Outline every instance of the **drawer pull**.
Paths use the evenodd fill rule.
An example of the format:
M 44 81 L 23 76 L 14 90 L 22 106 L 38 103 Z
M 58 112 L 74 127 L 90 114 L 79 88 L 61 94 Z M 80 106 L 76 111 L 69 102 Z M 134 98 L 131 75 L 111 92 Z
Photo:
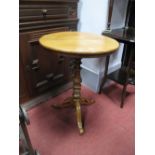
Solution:
M 32 71 L 36 71 L 40 70 L 40 67 L 38 66 L 34 66 L 26 65 L 26 69 L 28 72 Z
M 54 74 L 52 73 L 48 74 L 47 73 L 46 77 L 48 80 L 52 79 L 54 76 Z
M 32 61 L 32 65 L 37 65 L 39 61 L 40 60 L 36 59 Z
M 36 71 L 40 70 L 40 67 L 39 66 L 35 66 L 31 68 L 33 69 L 32 70 Z
M 39 61 L 40 60 L 36 59 L 32 61 L 32 68 L 31 69 L 35 71 L 38 71 L 40 69 L 39 64 L 38 66 Z
M 48 10 L 46 9 L 42 9 L 42 12 L 43 16 L 46 16 Z
M 60 74 L 56 75 L 53 79 L 54 80 L 62 79 L 64 76 L 64 74 Z
M 58 64 L 60 64 L 65 60 L 64 56 L 59 56 Z
M 46 80 L 42 80 L 44 81 L 39 82 L 36 84 L 36 88 L 41 87 L 47 84 L 49 82 Z

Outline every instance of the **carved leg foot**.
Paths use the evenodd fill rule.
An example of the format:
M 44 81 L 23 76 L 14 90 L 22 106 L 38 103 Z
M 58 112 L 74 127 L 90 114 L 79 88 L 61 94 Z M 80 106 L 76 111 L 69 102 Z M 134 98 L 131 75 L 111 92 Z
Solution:
M 90 105 L 95 103 L 96 102 L 92 99 L 88 99 L 83 97 L 79 100 L 81 101 L 81 105 Z
M 83 134 L 84 132 L 83 126 L 82 123 L 81 108 L 80 103 L 79 101 L 75 101 L 76 111 L 77 124 L 79 129 L 80 134 Z
M 58 109 L 70 107 L 73 107 L 74 105 L 73 98 L 71 97 L 69 97 L 65 99 L 63 103 L 59 104 L 53 104 L 52 107 Z

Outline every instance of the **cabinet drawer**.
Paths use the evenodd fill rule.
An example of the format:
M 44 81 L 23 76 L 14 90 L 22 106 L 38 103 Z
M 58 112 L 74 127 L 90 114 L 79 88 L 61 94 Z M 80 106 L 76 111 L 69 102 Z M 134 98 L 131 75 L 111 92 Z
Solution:
M 39 38 L 44 35 L 47 34 L 58 32 L 64 31 L 68 31 L 69 29 L 69 27 L 61 27 L 57 28 L 54 28 L 39 30 L 32 31 L 20 33 L 19 38 L 20 42 L 19 40 L 21 52 L 22 53 L 21 56 L 22 60 L 24 64 L 27 64 L 27 61 L 29 61 L 28 58 L 29 60 L 31 53 L 29 56 L 29 52 L 33 50 L 32 49 L 31 47 L 34 47 L 31 45 L 36 45 L 34 44 L 38 43 Z
M 19 16 L 20 16 L 19 18 L 21 22 L 28 21 L 41 20 L 46 19 L 44 20 L 49 19 L 63 19 L 72 18 L 76 17 L 77 13 L 76 7 L 73 5 L 49 5 L 51 6 L 43 5 L 34 5 L 30 7 L 32 8 L 27 8 L 27 5 L 22 5 L 21 7 L 20 5 Z
M 24 21 L 24 20 L 26 21 L 27 20 L 31 21 L 29 20 L 38 20 L 45 19 L 60 18 L 67 18 L 68 16 L 68 10 L 69 9 L 65 8 L 61 10 L 57 9 L 48 9 L 44 8 L 42 9 L 26 9 L 20 10 L 20 20 Z
M 27 82 L 27 86 L 29 93 L 30 97 L 32 97 L 39 94 L 49 90 L 51 88 L 55 86 L 66 82 L 69 78 L 69 66 L 67 61 L 64 56 L 61 55 L 54 52 L 50 52 L 42 47 L 39 43 L 38 40 L 41 36 L 50 33 L 58 32 L 63 31 L 67 31 L 70 29 L 67 27 L 60 27 L 62 28 L 57 28 L 32 31 L 23 33 L 20 33 L 20 38 L 19 36 L 20 44 L 20 53 L 21 57 L 20 58 L 22 61 L 25 74 L 25 78 Z M 22 89 L 21 94 L 23 94 L 23 87 Z

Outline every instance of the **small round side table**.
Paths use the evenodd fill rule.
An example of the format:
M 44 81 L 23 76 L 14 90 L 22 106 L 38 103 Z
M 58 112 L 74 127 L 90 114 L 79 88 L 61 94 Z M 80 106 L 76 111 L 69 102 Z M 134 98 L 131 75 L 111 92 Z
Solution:
M 47 49 L 51 50 L 51 52 L 55 52 L 63 54 L 69 56 L 73 59 L 74 64 L 73 71 L 73 92 L 72 97 L 67 98 L 62 104 L 57 104 L 53 106 L 56 108 L 61 108 L 71 106 L 75 106 L 76 110 L 76 114 L 78 129 L 79 127 L 80 134 L 84 133 L 83 125 L 82 121 L 81 112 L 81 104 L 88 105 L 94 103 L 93 101 L 85 98 L 81 97 L 81 91 L 80 93 L 81 87 L 80 66 L 81 62 L 81 58 L 90 58 L 108 55 L 114 52 L 118 49 L 119 45 L 119 43 L 115 40 L 111 38 L 105 36 L 88 33 L 80 32 L 57 32 L 59 33 L 54 33 L 45 35 L 40 38 L 39 41 L 42 46 Z

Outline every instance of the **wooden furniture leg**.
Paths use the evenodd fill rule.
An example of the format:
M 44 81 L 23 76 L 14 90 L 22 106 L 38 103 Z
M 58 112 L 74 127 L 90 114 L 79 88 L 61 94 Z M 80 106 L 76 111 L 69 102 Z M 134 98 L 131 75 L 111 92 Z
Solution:
M 77 124 L 81 135 L 84 131 L 82 123 L 81 108 L 80 102 L 81 98 L 81 84 L 80 69 L 81 60 L 82 59 L 78 58 L 77 59 L 76 58 L 74 62 L 73 75 L 73 95 L 72 93 L 74 105 L 76 108 L 76 110 Z
M 123 87 L 121 99 L 121 103 L 120 107 L 123 108 L 124 104 L 124 100 L 126 95 L 126 91 L 127 85 L 126 83 Z
M 131 51 L 128 63 L 128 64 L 126 68 L 126 81 L 123 87 L 123 89 L 121 99 L 121 103 L 120 107 L 123 108 L 124 104 L 124 100 L 126 95 L 126 90 L 128 83 L 128 82 L 130 75 L 131 64 L 133 53 L 133 51 Z M 129 46 L 130 50 L 132 50 L 133 47 L 131 46 Z
M 99 94 L 100 94 L 105 83 L 107 79 L 108 66 L 109 64 L 110 55 L 108 55 L 107 57 L 106 55 L 105 67 L 104 76 L 102 82 L 100 86 Z
M 75 96 L 77 95 L 78 91 L 81 91 L 81 82 L 80 69 L 81 59 L 79 58 L 74 58 L 74 61 L 72 73 L 73 75 L 72 74 L 73 80 L 73 92 L 72 96 L 65 99 L 63 103 L 58 104 L 58 103 L 52 105 L 53 108 L 58 108 L 58 109 L 62 108 L 73 107 L 75 106 L 74 102 L 75 104 Z M 94 100 L 89 98 L 81 97 L 81 94 L 79 98 L 78 98 L 81 105 L 89 105 L 95 103 L 95 101 Z
M 84 131 L 82 122 L 81 109 L 81 105 L 89 105 L 95 103 L 94 100 L 85 98 L 83 97 L 81 97 L 81 81 L 80 70 L 81 58 L 74 58 L 73 71 L 73 90 L 72 97 L 68 97 L 68 98 L 64 100 L 64 102 L 60 104 L 56 104 L 52 105 L 52 107 L 57 108 L 62 108 L 71 107 L 69 106 L 75 107 L 76 110 L 77 124 L 81 135 Z
M 84 130 L 82 120 L 81 107 L 81 106 L 79 101 L 75 101 L 76 112 L 77 124 L 77 125 L 79 129 L 80 134 L 83 134 L 84 132 Z

